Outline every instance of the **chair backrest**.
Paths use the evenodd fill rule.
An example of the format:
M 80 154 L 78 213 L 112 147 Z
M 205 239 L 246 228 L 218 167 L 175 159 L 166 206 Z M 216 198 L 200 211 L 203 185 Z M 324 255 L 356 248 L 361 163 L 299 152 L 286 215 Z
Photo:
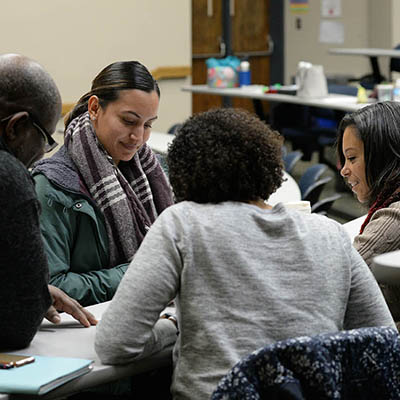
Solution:
M 182 125 L 181 123 L 177 123 L 173 125 L 167 130 L 168 135 L 169 134 L 175 134 L 177 131 Z
M 307 168 L 307 169 L 302 175 L 300 178 L 299 182 L 299 186 L 301 193 L 302 197 L 303 197 L 307 189 L 313 184 L 320 178 L 322 174 L 328 170 L 328 166 L 327 165 L 322 163 L 318 163 L 311 166 Z
M 311 206 L 312 206 L 318 201 L 322 191 L 327 183 L 331 181 L 332 177 L 328 176 L 321 179 L 320 179 L 313 184 L 309 186 L 302 197 L 302 200 L 307 201 L 309 201 Z
M 282 145 L 281 148 L 281 152 L 282 158 L 286 156 L 288 153 L 287 147 L 284 145 Z
M 333 195 L 329 196 L 318 201 L 311 207 L 311 212 L 317 213 L 321 214 L 326 215 L 332 206 L 335 201 L 342 197 L 342 195 L 338 193 L 334 193 Z
M 169 172 L 168 165 L 166 161 L 166 157 L 165 154 L 163 154 L 155 152 L 157 158 L 160 164 L 160 165 L 168 179 L 169 175 Z
M 394 328 L 382 327 L 374 328 L 363 328 L 335 333 L 295 338 L 277 342 L 254 352 L 237 363 L 219 383 L 211 398 L 212 400 L 257 399 L 340 399 L 344 400 L 400 399 L 400 340 L 398 332 Z
M 296 151 L 292 151 L 283 156 L 284 165 L 285 169 L 288 173 L 290 173 L 298 161 L 302 158 L 303 154 L 301 151 L 297 150 Z

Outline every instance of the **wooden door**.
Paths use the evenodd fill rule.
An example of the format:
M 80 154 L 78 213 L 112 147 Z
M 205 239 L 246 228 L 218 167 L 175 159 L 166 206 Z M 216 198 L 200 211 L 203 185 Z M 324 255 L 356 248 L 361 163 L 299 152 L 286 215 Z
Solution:
M 207 83 L 207 72 L 205 60 L 210 57 L 217 57 L 221 52 L 220 44 L 222 40 L 222 0 L 192 0 L 192 84 L 203 84 Z M 192 94 L 192 112 L 194 113 L 207 110 L 214 107 L 221 107 L 222 103 L 221 97 L 217 96 L 211 96 L 200 94 Z
M 269 0 L 231 0 L 230 16 L 232 27 L 232 45 L 233 53 L 239 57 L 248 56 L 251 68 L 252 83 L 269 85 L 269 56 L 267 56 L 269 32 Z M 208 56 L 217 57 L 221 50 L 220 45 L 222 34 L 222 0 L 192 0 L 192 84 L 205 84 L 207 80 L 205 61 Z M 192 109 L 194 113 L 206 110 L 210 108 L 222 106 L 222 99 L 218 96 L 193 94 Z M 248 99 L 234 98 L 233 107 L 239 107 L 254 111 L 253 102 Z M 266 112 L 267 106 L 263 105 Z

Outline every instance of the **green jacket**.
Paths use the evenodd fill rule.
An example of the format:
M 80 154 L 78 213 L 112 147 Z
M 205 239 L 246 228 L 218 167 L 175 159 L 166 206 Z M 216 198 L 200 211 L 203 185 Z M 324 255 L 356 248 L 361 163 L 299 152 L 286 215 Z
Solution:
M 129 264 L 124 264 L 111 268 L 107 268 L 109 255 L 108 248 L 108 238 L 103 215 L 90 199 L 81 194 L 62 189 L 53 184 L 41 173 L 35 176 L 37 194 L 42 206 L 42 212 L 40 218 L 41 228 L 48 259 L 50 274 L 50 283 L 58 287 L 85 306 L 111 300 Z
M 85 306 L 111 300 L 129 264 L 121 264 L 109 269 L 109 253 L 108 238 L 103 214 L 89 197 L 80 190 L 78 176 L 71 165 L 64 165 L 61 173 L 66 179 L 59 179 L 57 184 L 54 179 L 49 180 L 46 176 L 35 170 L 33 174 L 36 185 L 37 195 L 42 207 L 42 212 L 40 218 L 41 228 L 49 264 L 50 278 L 50 283 L 58 287 Z

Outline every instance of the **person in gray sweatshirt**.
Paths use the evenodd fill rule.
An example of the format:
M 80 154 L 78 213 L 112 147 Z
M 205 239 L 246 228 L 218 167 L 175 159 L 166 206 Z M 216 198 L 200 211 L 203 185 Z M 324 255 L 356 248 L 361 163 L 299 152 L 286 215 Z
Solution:
M 165 210 L 151 227 L 128 269 L 110 305 L 97 328 L 96 350 L 102 362 L 111 364 L 126 363 L 146 356 L 173 342 L 179 329 L 173 352 L 173 374 L 171 390 L 174 399 L 208 399 L 220 380 L 237 361 L 258 348 L 282 339 L 370 326 L 394 326 L 393 320 L 377 284 L 368 267 L 352 245 L 350 238 L 340 224 L 324 216 L 300 213 L 279 203 L 273 207 L 267 204 L 268 197 L 282 184 L 281 137 L 256 117 L 244 111 L 225 108 L 210 111 L 190 117 L 180 129 L 169 149 L 167 158 L 170 179 L 177 203 Z M 173 318 L 159 319 L 160 315 L 171 299 L 175 299 L 177 324 Z

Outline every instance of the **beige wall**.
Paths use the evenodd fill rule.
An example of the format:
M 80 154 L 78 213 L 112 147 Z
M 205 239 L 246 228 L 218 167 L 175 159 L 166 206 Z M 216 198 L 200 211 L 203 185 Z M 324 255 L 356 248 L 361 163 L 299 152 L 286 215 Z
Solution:
M 399 21 L 400 15 L 400 1 L 396 0 L 391 0 L 392 2 L 392 9 L 393 11 L 391 16 L 392 36 L 392 47 L 394 47 L 400 44 L 400 25 Z
M 0 36 L 3 40 L 0 53 L 15 52 L 24 54 L 38 60 L 51 73 L 60 89 L 64 102 L 74 102 L 90 88 L 91 81 L 102 68 L 116 60 L 139 60 L 151 70 L 161 66 L 190 65 L 190 43 L 191 31 L 190 4 L 188 0 L 116 0 L 112 2 L 105 0 L 72 0 L 68 1 L 54 0 L 3 0 L 0 18 Z M 175 122 L 185 119 L 191 112 L 190 97 L 179 89 L 187 80 L 160 81 L 160 86 L 162 94 L 158 121 L 155 125 L 155 130 L 165 130 Z
M 74 102 L 89 89 L 91 81 L 102 68 L 113 61 L 135 59 L 140 60 L 151 70 L 161 66 L 190 65 L 191 55 L 191 13 L 190 0 L 117 0 L 111 3 L 107 0 L 71 0 L 67 2 L 59 0 L 3 0 L 0 21 L 1 53 L 14 52 L 25 54 L 41 62 L 53 76 L 60 89 L 64 102 Z M 293 14 L 289 8 L 289 0 L 282 0 L 285 5 L 285 82 L 289 83 L 290 76 L 294 76 L 298 61 L 303 60 L 324 65 L 326 74 L 349 74 L 360 76 L 370 72 L 369 61 L 367 57 L 328 55 L 328 49 L 332 47 L 375 47 L 391 48 L 400 42 L 400 0 L 342 0 L 342 16 L 337 19 L 343 22 L 345 31 L 345 41 L 342 45 L 318 43 L 321 0 L 309 0 L 309 11 L 304 14 Z M 158 121 L 155 125 L 155 130 L 164 131 L 174 123 L 184 120 L 191 112 L 191 95 L 180 91 L 180 87 L 190 79 L 160 81 L 162 95 Z M 388 60 L 381 57 L 379 61 L 386 75 Z M 295 28 L 296 18 L 300 18 L 302 23 L 301 31 Z
M 325 74 L 351 74 L 358 77 L 370 71 L 369 66 L 369 62 L 367 57 L 330 55 L 327 50 L 336 47 L 370 47 L 369 40 L 369 28 L 368 24 L 369 8 L 369 4 L 368 0 L 342 0 L 342 17 L 331 19 L 344 23 L 344 30 L 345 40 L 343 44 L 328 44 L 319 42 L 319 25 L 321 18 L 321 12 L 320 8 L 321 0 L 309 0 L 309 11 L 302 14 L 295 14 L 290 11 L 289 4 L 289 0 L 285 0 L 285 81 L 289 83 L 290 77 L 294 75 L 296 71 L 297 63 L 302 60 L 324 65 Z M 296 18 L 300 18 L 302 23 L 302 30 L 295 29 Z M 383 4 L 391 0 L 369 0 L 380 4 L 378 5 L 383 8 Z
M 369 47 L 374 48 L 390 48 L 394 47 L 393 43 L 393 27 L 398 24 L 391 18 L 394 14 L 394 8 L 395 4 L 399 0 L 369 0 L 369 16 L 368 20 L 369 34 Z M 390 59 L 387 57 L 379 57 L 378 61 L 379 63 L 381 74 L 388 79 L 390 78 L 389 67 L 389 63 Z

